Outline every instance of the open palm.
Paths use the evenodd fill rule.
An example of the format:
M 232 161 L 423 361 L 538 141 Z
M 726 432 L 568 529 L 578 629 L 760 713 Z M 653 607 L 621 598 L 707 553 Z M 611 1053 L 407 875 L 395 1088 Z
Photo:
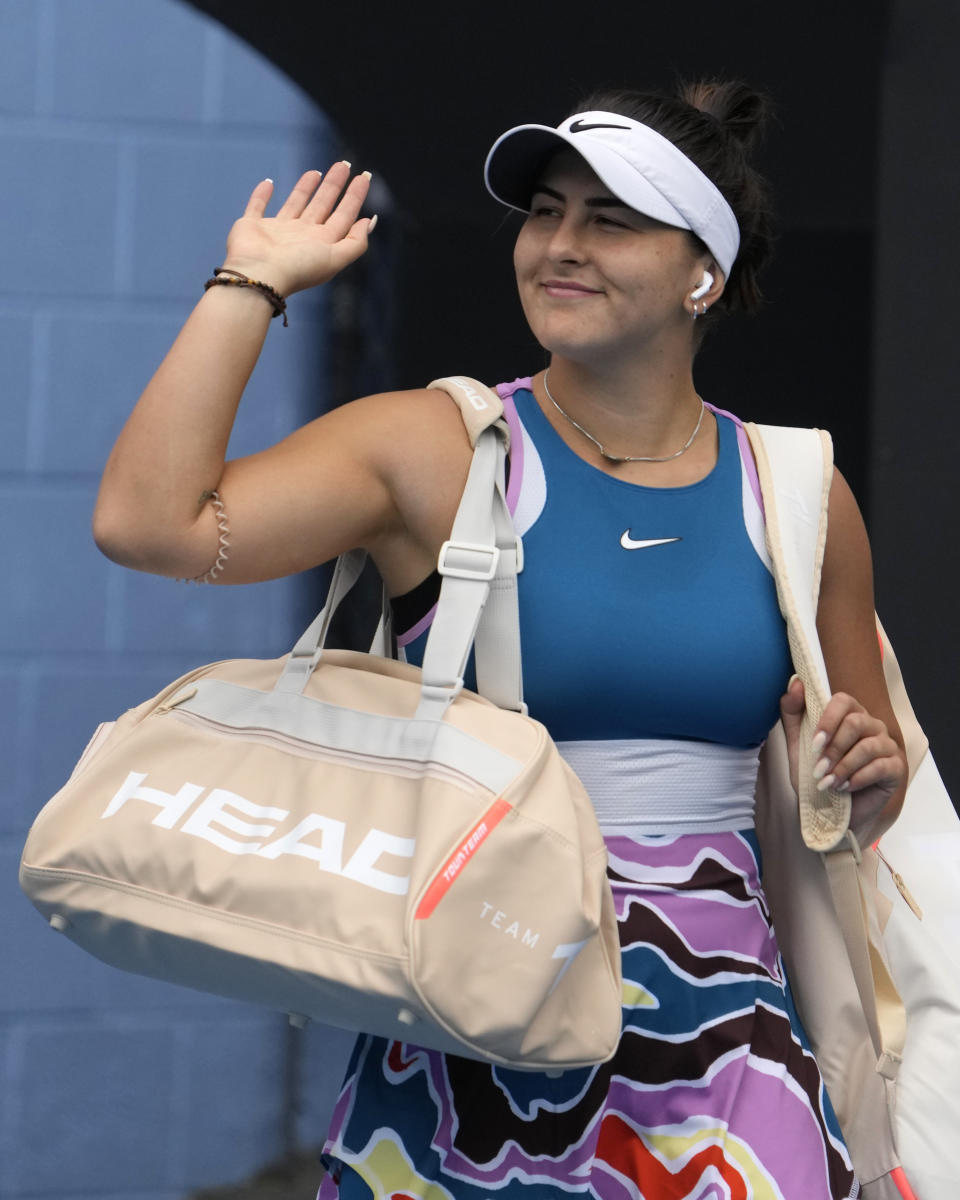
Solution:
M 314 169 L 302 175 L 274 217 L 263 215 L 273 192 L 272 180 L 264 180 L 253 190 L 242 217 L 235 222 L 228 236 L 225 266 L 270 284 L 285 296 L 328 281 L 365 252 L 373 218 L 358 218 L 369 188 L 370 177 L 367 172 L 350 179 L 350 164 L 338 161 L 323 175 Z

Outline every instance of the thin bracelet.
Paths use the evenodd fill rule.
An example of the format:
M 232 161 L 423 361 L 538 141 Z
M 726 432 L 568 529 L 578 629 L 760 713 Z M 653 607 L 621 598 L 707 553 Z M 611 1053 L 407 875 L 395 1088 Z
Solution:
M 203 501 L 210 500 L 215 510 L 219 532 L 219 539 L 216 559 L 212 566 L 205 572 L 194 577 L 178 580 L 180 582 L 203 584 L 212 583 L 222 571 L 228 557 L 229 539 L 230 529 L 224 506 L 217 490 L 203 494 Z
M 247 287 L 257 290 L 268 300 L 274 310 L 273 317 L 282 316 L 284 326 L 288 325 L 286 310 L 286 300 L 275 288 L 263 281 L 255 280 L 239 272 L 223 267 L 218 267 L 213 269 L 213 276 L 204 283 L 205 292 L 216 285 Z

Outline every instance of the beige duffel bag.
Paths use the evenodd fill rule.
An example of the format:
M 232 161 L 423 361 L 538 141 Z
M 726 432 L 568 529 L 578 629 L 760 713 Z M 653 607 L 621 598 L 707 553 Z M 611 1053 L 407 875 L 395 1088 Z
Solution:
M 441 554 L 442 592 L 422 670 L 375 655 L 322 649 L 329 619 L 359 568 L 356 555 L 340 560 L 325 609 L 286 659 L 234 660 L 201 667 L 97 733 L 69 781 L 38 815 L 23 852 L 20 884 L 52 926 L 114 966 L 346 1027 L 528 1069 L 564 1069 L 604 1060 L 614 1053 L 620 1032 L 620 958 L 605 850 L 587 794 L 541 725 L 519 711 L 508 711 L 462 688 L 463 670 L 485 602 L 493 589 L 481 626 L 489 646 L 515 646 L 515 602 L 519 547 L 502 498 L 503 436 L 482 417 L 483 394 L 469 387 L 457 396 L 476 416 L 474 463 L 451 537 Z

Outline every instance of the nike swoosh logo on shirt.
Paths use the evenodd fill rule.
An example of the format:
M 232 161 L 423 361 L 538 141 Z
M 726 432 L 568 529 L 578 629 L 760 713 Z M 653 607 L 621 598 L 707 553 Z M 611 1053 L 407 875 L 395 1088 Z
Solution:
M 620 541 L 621 546 L 627 550 L 632 550 L 646 548 L 680 541 L 683 538 L 678 537 L 651 539 L 644 539 L 636 540 L 630 537 L 630 532 L 628 528 L 622 535 Z

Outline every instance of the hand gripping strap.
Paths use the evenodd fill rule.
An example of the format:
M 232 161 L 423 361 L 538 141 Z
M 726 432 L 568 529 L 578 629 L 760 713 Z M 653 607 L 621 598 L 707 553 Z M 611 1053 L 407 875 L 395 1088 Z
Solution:
M 815 758 L 810 750 L 812 735 L 831 693 L 816 628 L 816 605 L 826 538 L 828 497 L 832 478 L 832 445 L 828 434 L 818 430 L 793 429 L 749 424 L 745 426 L 754 453 L 766 517 L 766 540 L 775 575 L 779 603 L 786 625 L 793 664 L 805 687 L 806 706 L 801 729 L 802 752 L 799 757 L 799 798 L 801 829 L 805 843 L 813 850 L 826 851 L 840 844 L 850 821 L 850 797 L 841 793 L 817 791 L 812 774 Z
M 816 610 L 826 538 L 829 493 L 832 476 L 832 446 L 828 435 L 822 431 L 747 425 L 765 506 L 767 543 L 774 570 L 781 610 L 785 618 L 794 666 L 805 687 L 806 706 L 798 758 L 800 825 L 806 846 L 821 851 L 834 905 L 877 1060 L 877 1069 L 885 1078 L 894 1079 L 902 1056 L 906 1030 L 905 1010 L 883 956 L 880 931 L 861 878 L 861 852 L 849 828 L 850 796 L 817 792 L 812 777 L 813 762 L 812 734 L 831 692 L 816 628 Z

